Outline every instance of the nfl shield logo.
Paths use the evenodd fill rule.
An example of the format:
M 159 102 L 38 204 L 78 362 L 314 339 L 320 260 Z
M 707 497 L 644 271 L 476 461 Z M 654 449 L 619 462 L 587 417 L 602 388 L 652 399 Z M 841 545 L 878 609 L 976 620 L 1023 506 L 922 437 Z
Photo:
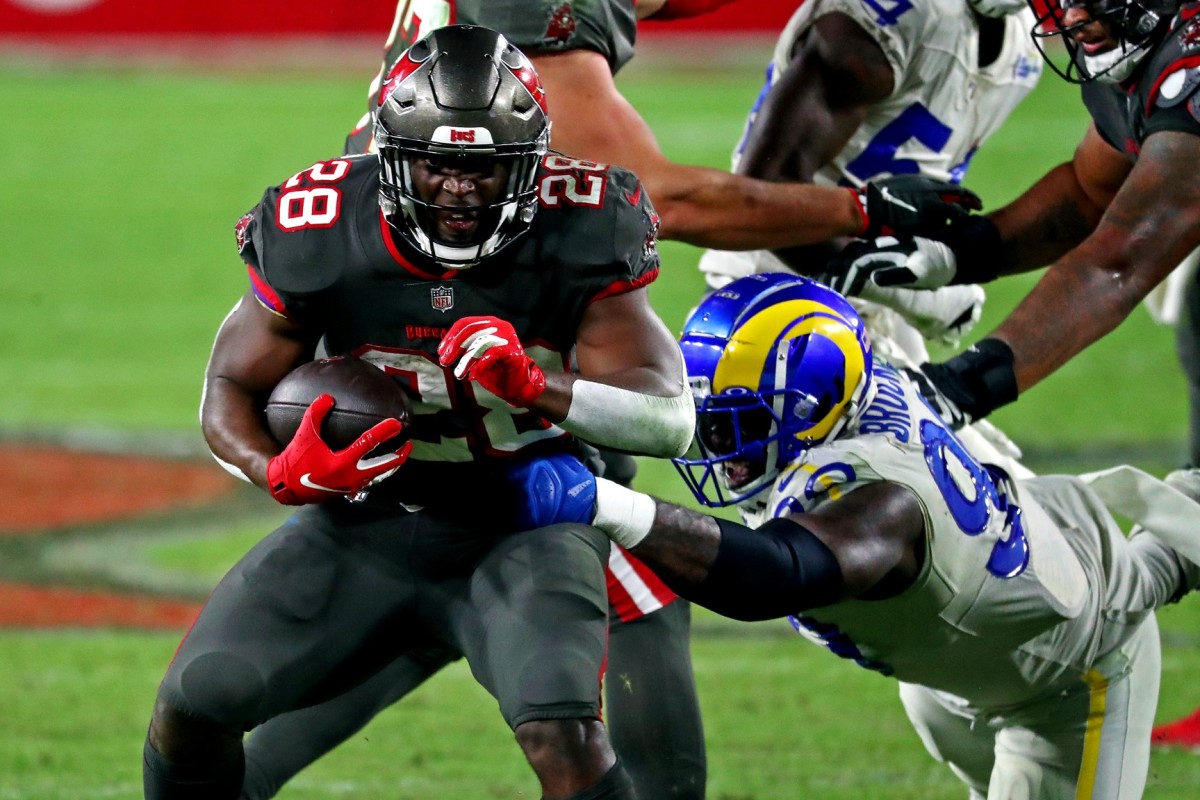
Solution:
M 434 309 L 443 312 L 447 311 L 453 307 L 454 303 L 454 293 L 452 287 L 444 286 L 431 287 L 431 304 Z

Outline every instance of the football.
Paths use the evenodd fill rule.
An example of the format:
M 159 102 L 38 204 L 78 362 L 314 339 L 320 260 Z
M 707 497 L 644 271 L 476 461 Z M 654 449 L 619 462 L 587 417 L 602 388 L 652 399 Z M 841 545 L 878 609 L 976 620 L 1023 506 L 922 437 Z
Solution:
M 411 419 L 411 405 L 403 386 L 380 369 L 363 360 L 344 356 L 335 356 L 305 363 L 285 376 L 272 391 L 265 408 L 267 423 L 272 436 L 284 446 L 291 441 L 309 405 L 321 394 L 328 393 L 334 397 L 335 405 L 325 418 L 321 432 L 322 439 L 335 451 L 343 449 L 351 444 L 363 433 L 384 419 L 398 418 L 407 428 L 385 445 L 389 449 L 395 449 L 409 437 L 407 427 Z

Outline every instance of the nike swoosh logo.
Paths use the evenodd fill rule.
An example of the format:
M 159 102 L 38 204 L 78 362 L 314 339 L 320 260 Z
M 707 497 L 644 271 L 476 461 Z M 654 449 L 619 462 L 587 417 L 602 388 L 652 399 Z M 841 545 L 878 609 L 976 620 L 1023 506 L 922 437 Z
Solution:
M 328 487 L 319 484 L 311 480 L 311 473 L 306 473 L 300 477 L 299 482 L 305 487 L 322 491 L 341 494 L 345 492 L 341 490 Z
M 624 193 L 625 198 L 629 201 L 631 205 L 637 206 L 640 200 L 643 188 L 641 184 L 639 184 L 636 189 L 631 195 L 628 191 Z
M 916 207 L 901 200 L 891 193 L 887 187 L 881 187 L 881 194 L 889 203 L 906 209 L 912 211 L 917 211 Z

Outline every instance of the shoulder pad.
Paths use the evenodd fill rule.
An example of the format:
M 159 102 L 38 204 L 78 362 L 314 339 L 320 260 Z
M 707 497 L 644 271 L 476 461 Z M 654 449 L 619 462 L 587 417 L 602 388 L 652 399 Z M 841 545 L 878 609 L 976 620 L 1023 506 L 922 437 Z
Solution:
M 1174 65 L 1160 77 L 1157 89 L 1156 105 L 1161 108 L 1171 108 L 1189 99 L 1200 85 L 1200 65 L 1192 66 Z

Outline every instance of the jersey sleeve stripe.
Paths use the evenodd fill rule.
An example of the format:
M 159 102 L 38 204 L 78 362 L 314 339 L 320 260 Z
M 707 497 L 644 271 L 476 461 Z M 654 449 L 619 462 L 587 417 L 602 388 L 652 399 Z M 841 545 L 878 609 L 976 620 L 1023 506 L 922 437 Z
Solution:
M 631 281 L 619 280 L 610 284 L 591 298 L 590 303 L 609 297 L 627 293 L 647 286 L 657 279 L 659 271 L 657 267 Z
M 249 266 L 247 268 L 249 274 L 252 290 L 259 303 L 265 308 L 275 314 L 284 318 L 291 319 L 282 300 L 277 294 L 256 271 L 253 267 Z

